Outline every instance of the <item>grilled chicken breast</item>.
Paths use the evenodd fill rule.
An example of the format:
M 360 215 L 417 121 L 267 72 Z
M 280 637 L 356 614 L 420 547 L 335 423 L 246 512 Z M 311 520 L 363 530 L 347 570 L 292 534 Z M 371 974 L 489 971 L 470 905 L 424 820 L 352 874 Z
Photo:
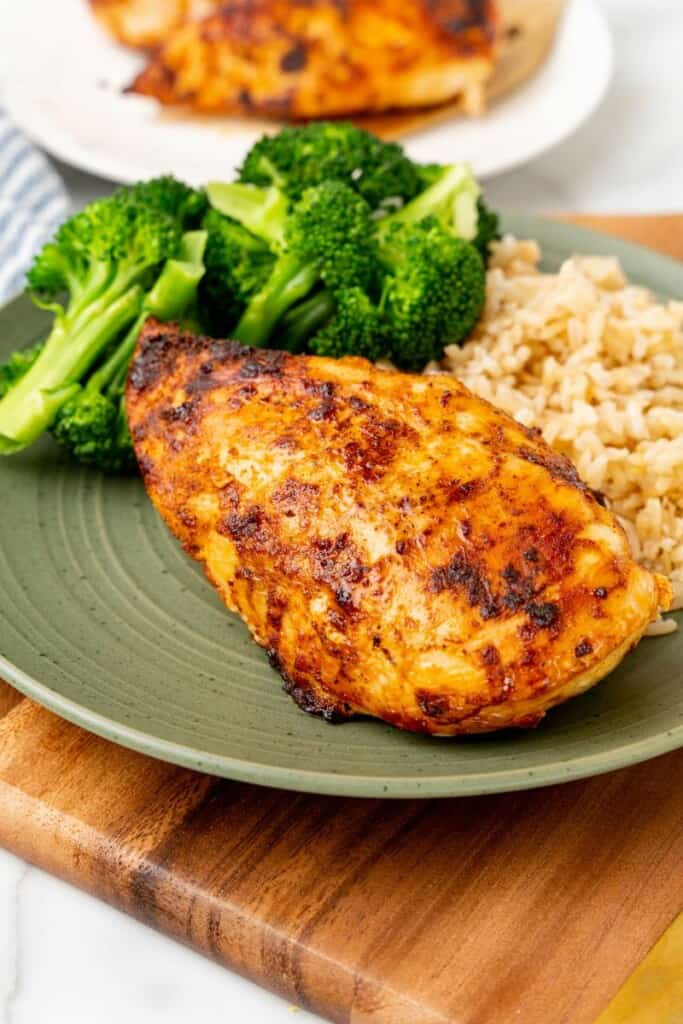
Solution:
M 243 112 L 290 118 L 314 118 L 435 105 L 460 97 L 464 110 L 479 111 L 483 105 L 484 87 L 493 69 L 497 22 L 493 0 L 416 0 L 407 4 L 384 0 L 237 0 L 222 4 L 201 20 L 189 20 L 173 31 L 130 89 L 154 97 L 164 104 L 182 104 L 206 112 Z M 135 0 L 136 6 L 147 5 L 152 0 Z
M 243 348 L 237 343 L 179 334 L 178 329 L 150 321 L 141 335 L 127 385 L 127 409 L 138 460 L 149 496 L 190 555 L 200 561 L 228 607 L 240 614 L 285 680 L 285 687 L 301 708 L 334 719 L 365 713 L 410 730 L 449 736 L 537 723 L 548 709 L 598 682 L 638 640 L 646 626 L 670 599 L 670 585 L 633 562 L 624 532 L 567 461 L 539 438 L 447 376 L 418 376 L 380 370 L 361 358 L 334 360 Z

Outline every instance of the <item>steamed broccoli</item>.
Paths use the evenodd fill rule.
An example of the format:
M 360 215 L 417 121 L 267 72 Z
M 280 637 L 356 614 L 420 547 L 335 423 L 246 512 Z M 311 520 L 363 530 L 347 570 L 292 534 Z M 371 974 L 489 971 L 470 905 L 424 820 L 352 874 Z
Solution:
M 127 467 L 133 460 L 123 401 L 126 372 L 141 324 L 150 313 L 162 320 L 181 318 L 252 345 L 270 345 L 336 357 L 354 353 L 373 359 L 387 355 L 399 366 L 414 369 L 440 354 L 445 344 L 462 341 L 471 331 L 484 303 L 485 265 L 499 218 L 486 204 L 467 164 L 421 166 L 412 162 L 397 144 L 383 142 L 345 122 L 320 122 L 260 139 L 247 155 L 238 182 L 209 184 L 205 194 L 168 177 L 127 187 L 69 218 L 37 256 L 27 278 L 35 302 L 55 315 L 47 340 L 14 355 L 0 371 L 0 455 L 23 449 L 51 427 L 57 440 L 79 460 L 111 471 Z
M 118 472 L 133 466 L 135 460 L 125 412 L 124 393 L 127 371 L 140 330 L 147 317 L 152 315 L 162 320 L 171 320 L 182 316 L 194 303 L 198 285 L 204 272 L 203 255 L 206 242 L 206 232 L 194 231 L 182 235 L 177 257 L 166 262 L 157 279 L 145 297 L 138 316 L 123 338 L 105 360 L 59 409 L 52 429 L 57 442 L 69 451 L 78 462 L 94 466 L 106 472 Z
M 368 291 L 356 286 L 338 288 L 334 294 L 327 288 L 318 290 L 305 300 L 293 306 L 282 319 L 275 329 L 273 340 L 276 346 L 294 353 L 308 351 L 314 354 L 336 358 L 348 355 L 359 355 L 373 360 L 390 354 L 392 344 L 385 315 L 377 304 L 374 287 Z
M 476 191 L 476 228 L 475 233 L 471 240 L 480 252 L 486 264 L 488 261 L 491 243 L 499 237 L 499 215 L 488 207 L 477 186 Z M 443 182 L 444 173 L 449 168 L 442 165 L 421 165 L 420 172 L 422 184 L 422 189 L 426 190 L 438 182 Z M 459 168 L 464 165 L 454 165 Z M 433 213 L 434 209 L 427 212 Z
M 243 176 L 262 183 L 214 184 L 207 187 L 212 205 L 260 238 L 278 256 L 269 278 L 250 300 L 232 334 L 249 345 L 279 344 L 293 351 L 305 350 L 330 354 L 389 354 L 401 366 L 414 368 L 440 353 L 445 343 L 464 340 L 482 309 L 485 285 L 484 261 L 498 221 L 481 200 L 479 187 L 467 164 L 423 167 L 411 165 L 418 184 L 396 196 L 398 202 L 379 214 L 354 191 L 358 174 L 349 181 L 328 180 L 338 167 L 348 168 L 344 161 L 366 144 L 367 135 L 347 125 L 318 125 L 305 129 L 289 129 L 256 145 L 245 162 Z M 330 145 L 327 181 L 303 191 L 298 201 L 287 207 L 286 196 L 298 195 L 303 182 L 315 176 L 326 160 L 325 142 Z
M 232 334 L 246 344 L 260 346 L 267 343 L 277 323 L 291 306 L 309 295 L 321 281 L 333 291 L 352 286 L 366 287 L 375 269 L 372 214 L 369 205 L 347 185 L 336 181 L 328 181 L 307 190 L 289 213 L 283 210 L 279 222 L 273 217 L 275 185 L 262 190 L 255 186 L 211 184 L 207 188 L 211 203 L 224 214 L 239 221 L 270 244 L 278 254 L 270 274 L 260 290 L 253 295 Z M 254 198 L 259 191 L 263 194 L 264 220 L 260 221 L 251 201 L 245 218 L 244 191 L 247 187 Z
M 285 226 L 289 204 L 286 196 L 282 190 L 275 186 L 261 187 L 250 184 L 219 182 L 208 183 L 207 192 L 210 204 L 213 208 L 240 225 L 273 249 L 280 249 L 284 244 Z
M 287 311 L 278 325 L 274 338 L 278 347 L 293 353 L 297 353 L 306 351 L 309 340 L 329 322 L 336 309 L 335 299 L 327 289 L 319 289 L 309 297 L 294 305 Z
M 445 344 L 461 342 L 468 336 L 482 311 L 485 298 L 485 270 L 481 255 L 473 244 L 446 231 L 435 217 L 429 217 L 416 224 L 396 223 L 384 237 L 381 248 L 381 258 L 387 273 L 379 306 L 386 317 L 388 335 L 391 340 L 391 357 L 401 368 L 418 369 L 430 360 L 440 357 Z
M 485 300 L 485 272 L 481 255 L 473 244 L 446 231 L 435 217 L 429 217 L 416 224 L 394 223 L 378 249 L 380 295 L 376 297 L 377 279 L 366 289 L 352 287 L 320 291 L 290 310 L 276 333 L 277 344 L 292 351 L 308 350 L 317 354 L 337 357 L 348 354 L 362 355 L 373 360 L 386 355 L 400 367 L 417 370 L 430 360 L 440 357 L 445 344 L 461 342 L 469 335 L 480 314 Z
M 39 342 L 27 349 L 13 352 L 6 363 L 0 367 L 0 400 L 7 392 L 31 367 L 38 357 L 43 346 L 43 342 Z
M 208 236 L 205 254 L 206 272 L 199 287 L 199 302 L 201 317 L 210 331 L 218 335 L 229 335 L 242 314 L 250 298 L 262 287 L 271 271 L 275 258 L 266 245 L 236 222 L 225 217 L 214 209 L 208 209 L 201 224 Z
M 151 209 L 157 209 L 173 216 L 182 227 L 190 230 L 198 228 L 202 217 L 208 205 L 205 193 L 201 190 L 195 189 L 170 175 L 165 175 L 158 178 L 139 182 L 120 190 L 120 194 L 126 196 L 130 201 L 140 203 Z
M 240 171 L 240 181 L 260 186 L 275 185 L 294 201 L 301 198 L 307 188 L 329 181 L 339 181 L 351 187 L 365 199 L 373 210 L 392 200 L 410 200 L 422 187 L 419 167 L 408 158 L 398 144 L 385 142 L 347 122 L 316 122 L 303 127 L 288 127 L 273 135 L 264 136 L 250 150 Z
M 445 230 L 458 237 L 471 241 L 476 237 L 478 225 L 478 209 L 477 204 L 480 194 L 480 189 L 468 164 L 459 163 L 440 167 L 432 166 L 424 170 L 426 187 L 409 202 L 379 222 L 380 237 L 386 235 L 394 224 L 418 223 L 427 217 L 435 217 Z
M 0 401 L 0 455 L 19 451 L 37 439 L 53 422 L 61 406 L 79 392 L 81 380 L 122 333 L 140 317 L 146 294 L 156 281 L 164 264 L 181 254 L 183 232 L 200 215 L 205 199 L 193 190 L 167 177 L 117 191 L 111 198 L 96 201 L 67 220 L 58 230 L 54 240 L 43 247 L 29 272 L 28 281 L 36 303 L 55 312 L 53 328 L 31 367 L 9 387 Z M 166 304 L 180 309 L 166 280 Z M 187 296 L 183 274 L 179 274 L 175 284 Z M 64 306 L 56 300 L 65 292 Z
M 138 325 L 136 321 L 135 331 L 131 330 L 124 344 L 118 347 L 106 362 L 90 376 L 84 386 L 59 409 L 52 431 L 55 439 L 81 463 L 94 466 L 106 472 L 120 472 L 134 467 L 135 459 L 124 407 L 124 392 L 127 369 L 131 353 L 130 340 L 135 343 Z
M 330 288 L 368 284 L 375 269 L 374 228 L 370 206 L 344 183 L 330 181 L 306 190 L 288 218 L 286 228 L 287 252 L 295 255 L 303 262 L 316 263 L 321 280 Z
M 308 349 L 318 355 L 336 358 L 351 354 L 374 360 L 392 353 L 397 340 L 392 336 L 390 327 L 381 309 L 377 307 L 369 295 L 359 287 L 347 287 L 337 291 L 334 296 L 334 310 L 328 321 L 309 339 Z

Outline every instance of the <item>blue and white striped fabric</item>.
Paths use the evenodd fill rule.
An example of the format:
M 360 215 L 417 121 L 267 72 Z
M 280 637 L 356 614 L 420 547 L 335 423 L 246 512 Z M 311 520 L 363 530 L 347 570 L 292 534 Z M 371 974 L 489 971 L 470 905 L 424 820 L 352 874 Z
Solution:
M 68 198 L 62 182 L 46 158 L 12 124 L 0 108 L 0 302 L 18 293 L 23 288 L 25 272 L 34 254 L 49 237 L 68 212 L 69 205 Z

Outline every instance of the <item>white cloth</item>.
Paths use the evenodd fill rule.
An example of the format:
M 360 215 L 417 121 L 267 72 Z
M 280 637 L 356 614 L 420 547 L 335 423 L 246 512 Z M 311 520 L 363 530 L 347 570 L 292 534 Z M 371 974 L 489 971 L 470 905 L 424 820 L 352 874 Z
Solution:
M 68 212 L 69 201 L 61 180 L 49 162 L 10 121 L 4 111 L 0 108 L 0 302 L 5 301 L 22 290 L 25 273 L 35 253 L 52 234 Z

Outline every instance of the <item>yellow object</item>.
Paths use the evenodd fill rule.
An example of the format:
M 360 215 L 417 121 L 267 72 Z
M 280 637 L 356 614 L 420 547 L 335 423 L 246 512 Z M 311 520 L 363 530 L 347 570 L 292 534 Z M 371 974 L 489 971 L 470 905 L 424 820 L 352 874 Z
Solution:
M 683 914 L 681 914 L 663 935 L 619 991 L 609 1006 L 595 1024 L 681 1024 L 683 1020 Z

